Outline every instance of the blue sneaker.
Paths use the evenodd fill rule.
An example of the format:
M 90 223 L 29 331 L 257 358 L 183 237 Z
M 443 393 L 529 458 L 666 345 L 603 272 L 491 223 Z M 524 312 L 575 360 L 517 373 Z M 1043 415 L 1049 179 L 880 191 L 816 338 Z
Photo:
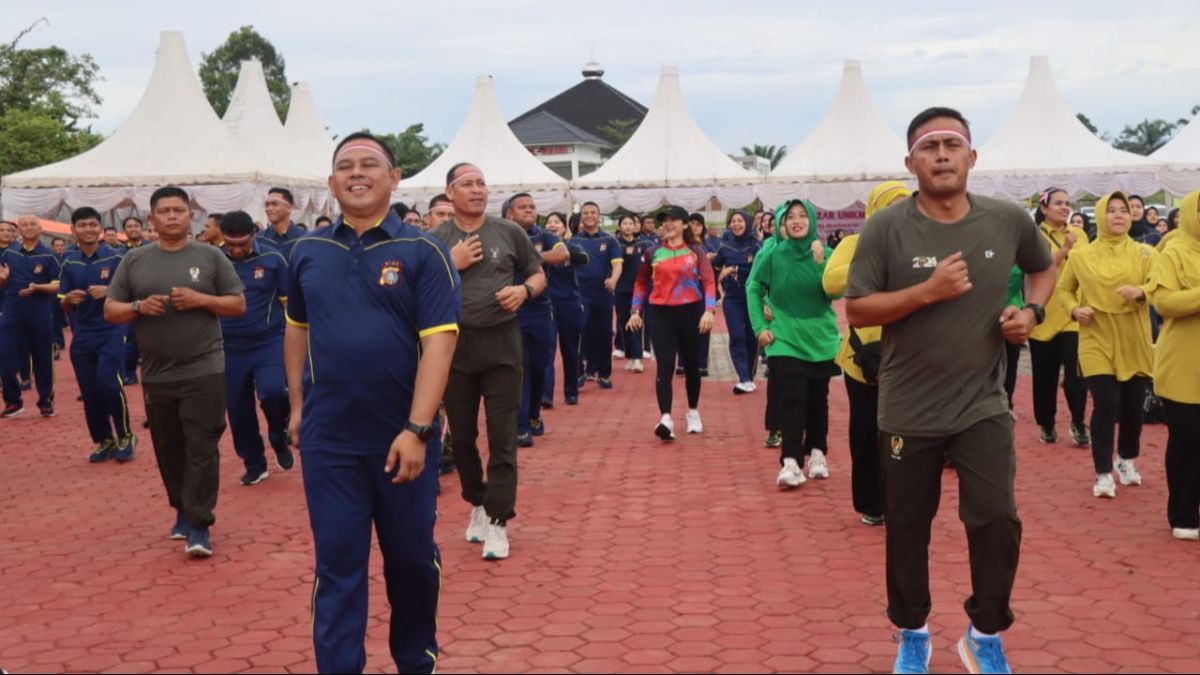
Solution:
M 597 379 L 597 383 L 600 389 L 609 390 L 613 388 L 613 384 L 611 380 L 612 379 L 599 377 Z
M 531 435 L 537 437 L 543 436 L 545 432 L 544 421 L 540 418 L 534 418 L 530 420 Z
M 903 629 L 892 637 L 899 645 L 897 656 L 893 668 L 893 673 L 927 673 L 931 655 L 930 633 Z
M 187 539 L 188 535 L 191 530 L 191 525 L 181 511 L 177 511 L 177 517 L 175 523 L 171 528 L 169 538 L 173 540 L 180 540 Z
M 194 527 L 188 532 L 185 552 L 189 555 L 195 557 L 210 557 L 212 554 L 212 548 L 208 528 L 206 527 Z
M 136 438 L 133 434 L 128 434 L 117 441 L 114 449 L 112 455 L 115 460 L 120 463 L 126 463 L 134 458 L 137 443 Z
M 984 673 L 997 673 L 1006 674 L 1012 672 L 1005 656 L 1000 637 L 974 638 L 969 627 L 966 635 L 958 642 L 957 649 L 959 655 L 968 672 L 975 674 Z
M 109 438 L 98 444 L 89 457 L 89 463 L 103 463 L 111 458 L 116 447 L 116 440 Z
M 531 433 L 519 433 L 516 437 L 516 443 L 518 447 L 523 448 L 533 447 L 534 443 Z
M 286 431 L 282 431 L 268 430 L 268 439 L 269 443 L 276 455 L 277 463 L 282 470 L 289 470 L 294 467 L 295 461 L 294 455 L 289 447 Z

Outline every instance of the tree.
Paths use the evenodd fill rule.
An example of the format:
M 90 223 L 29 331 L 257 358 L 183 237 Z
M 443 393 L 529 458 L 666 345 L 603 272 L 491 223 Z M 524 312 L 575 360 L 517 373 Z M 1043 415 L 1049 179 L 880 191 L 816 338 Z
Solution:
M 67 131 L 77 130 L 80 119 L 94 117 L 94 107 L 103 101 L 93 87 L 100 79 L 98 67 L 89 54 L 75 56 L 56 46 L 34 49 L 21 49 L 18 43 L 44 19 L 23 29 L 10 43 L 0 45 L 0 116 L 6 115 L 10 110 L 39 111 L 51 119 L 59 121 Z
M 1193 106 L 1188 117 L 1180 118 L 1176 123 L 1176 128 L 1181 128 L 1190 123 L 1191 119 L 1195 117 L 1200 111 L 1200 104 Z
M 636 131 L 641 122 L 636 119 L 613 119 L 598 128 L 603 138 L 613 144 L 612 148 L 602 151 L 602 156 L 606 159 L 612 156 L 623 147 Z
M 438 157 L 445 148 L 445 144 L 441 143 L 430 144 L 424 130 L 422 122 L 410 126 L 399 134 L 381 134 L 377 135 L 392 151 L 396 157 L 398 166 L 401 170 L 402 177 L 406 178 L 416 174 L 428 166 L 432 161 Z
M 230 34 L 226 41 L 213 52 L 202 55 L 199 75 L 206 97 L 218 115 L 223 117 L 232 97 L 240 70 L 242 61 L 255 58 L 261 62 L 270 95 L 281 121 L 285 119 L 290 97 L 290 88 L 285 72 L 285 62 L 283 57 L 268 40 L 254 30 L 253 26 L 247 25 Z
M 33 111 L 10 108 L 0 118 L 0 176 L 55 162 L 82 153 L 100 143 L 103 137 L 86 130 L 82 131 L 68 129 L 62 121 L 42 111 Z
M 779 163 L 787 155 L 787 146 L 763 145 L 756 144 L 752 147 L 743 146 L 742 151 L 745 155 L 762 157 L 769 161 L 771 169 L 775 169 Z
M 1149 155 L 1167 143 L 1171 138 L 1177 125 L 1161 119 L 1146 119 L 1133 125 L 1126 125 L 1120 134 L 1112 144 L 1119 149 L 1143 155 Z

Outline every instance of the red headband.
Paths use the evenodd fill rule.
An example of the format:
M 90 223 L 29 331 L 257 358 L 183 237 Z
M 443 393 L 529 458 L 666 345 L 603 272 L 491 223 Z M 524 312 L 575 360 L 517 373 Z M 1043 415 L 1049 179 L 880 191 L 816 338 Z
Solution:
M 352 150 L 360 149 L 369 151 L 381 157 L 387 164 L 389 169 L 395 168 L 393 163 L 385 152 L 377 146 L 371 143 L 362 143 L 352 142 L 342 147 L 335 155 L 332 163 L 336 165 L 338 161 L 343 155 Z
M 455 178 L 447 184 L 447 188 L 451 187 L 461 181 L 469 177 L 476 177 L 483 178 L 483 174 L 477 170 L 469 171 L 462 174 Z
M 912 144 L 908 152 L 910 156 L 914 153 L 918 145 L 929 137 L 943 134 L 958 138 L 964 142 L 970 149 L 971 145 L 970 139 L 960 132 L 952 129 L 939 129 L 926 132 L 917 138 Z

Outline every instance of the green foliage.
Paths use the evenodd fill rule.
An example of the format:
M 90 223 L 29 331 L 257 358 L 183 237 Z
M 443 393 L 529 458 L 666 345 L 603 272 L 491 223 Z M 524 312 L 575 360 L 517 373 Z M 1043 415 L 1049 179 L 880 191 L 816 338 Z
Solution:
M 632 119 L 613 119 L 598 128 L 603 138 L 613 144 L 613 148 L 602 151 L 602 156 L 607 159 L 616 153 L 632 136 L 640 124 L 640 120 Z
M 429 143 L 428 137 L 424 133 L 423 123 L 417 123 L 410 126 L 399 134 L 376 134 L 394 153 L 403 178 L 411 177 L 425 168 L 445 150 L 445 143 Z
M 772 170 L 776 168 L 779 163 L 787 154 L 787 146 L 763 145 L 756 144 L 752 147 L 743 146 L 742 151 L 745 155 L 762 157 L 768 160 Z
M 1142 155 L 1149 155 L 1167 143 L 1171 138 L 1178 125 L 1161 119 L 1145 119 L 1135 124 L 1126 126 L 1113 142 L 1113 146 L 1119 149 Z
M 55 162 L 81 153 L 102 142 L 102 137 L 89 131 L 77 131 L 68 129 L 60 120 L 41 111 L 27 111 L 13 108 L 6 111 L 0 118 L 0 176 Z
M 1094 123 L 1093 123 L 1088 116 L 1082 113 L 1077 113 L 1076 117 L 1088 130 L 1098 137 L 1108 142 L 1110 140 L 1107 134 L 1102 133 Z
M 285 119 L 290 97 L 290 88 L 285 72 L 285 60 L 272 44 L 251 26 L 247 25 L 230 34 L 224 43 L 211 53 L 202 54 L 199 76 L 207 99 L 219 116 L 224 116 L 235 89 L 242 61 L 256 58 L 261 62 L 270 95 L 281 121 Z
M 100 78 L 98 67 L 89 54 L 75 56 L 56 46 L 34 49 L 19 48 L 19 41 L 34 28 L 35 24 L 23 29 L 10 43 L 0 45 L 0 117 L 12 110 L 37 111 L 54 120 L 59 120 L 68 131 L 76 130 L 80 119 L 94 116 L 94 109 L 102 100 L 93 87 Z

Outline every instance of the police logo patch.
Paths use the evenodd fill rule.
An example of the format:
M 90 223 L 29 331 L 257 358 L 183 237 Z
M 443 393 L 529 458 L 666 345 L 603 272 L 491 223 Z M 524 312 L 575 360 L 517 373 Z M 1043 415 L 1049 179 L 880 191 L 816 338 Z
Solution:
M 111 268 L 106 267 L 100 269 L 99 274 L 99 278 L 102 280 L 108 280 L 111 275 Z
M 394 287 L 400 284 L 401 276 L 401 264 L 397 261 L 388 261 L 383 264 L 379 281 L 379 284 L 384 287 Z
M 539 242 L 540 243 L 535 243 L 534 246 L 535 250 L 539 252 L 539 253 L 543 251 L 543 244 Z
M 607 243 L 601 243 L 599 246 L 599 251 L 604 253 L 607 249 Z
M 265 278 L 265 268 L 260 266 L 254 268 L 253 275 L 254 280 L 261 280 Z
M 42 273 L 44 269 L 44 265 L 39 263 L 34 266 L 33 271 L 34 274 L 38 274 Z

